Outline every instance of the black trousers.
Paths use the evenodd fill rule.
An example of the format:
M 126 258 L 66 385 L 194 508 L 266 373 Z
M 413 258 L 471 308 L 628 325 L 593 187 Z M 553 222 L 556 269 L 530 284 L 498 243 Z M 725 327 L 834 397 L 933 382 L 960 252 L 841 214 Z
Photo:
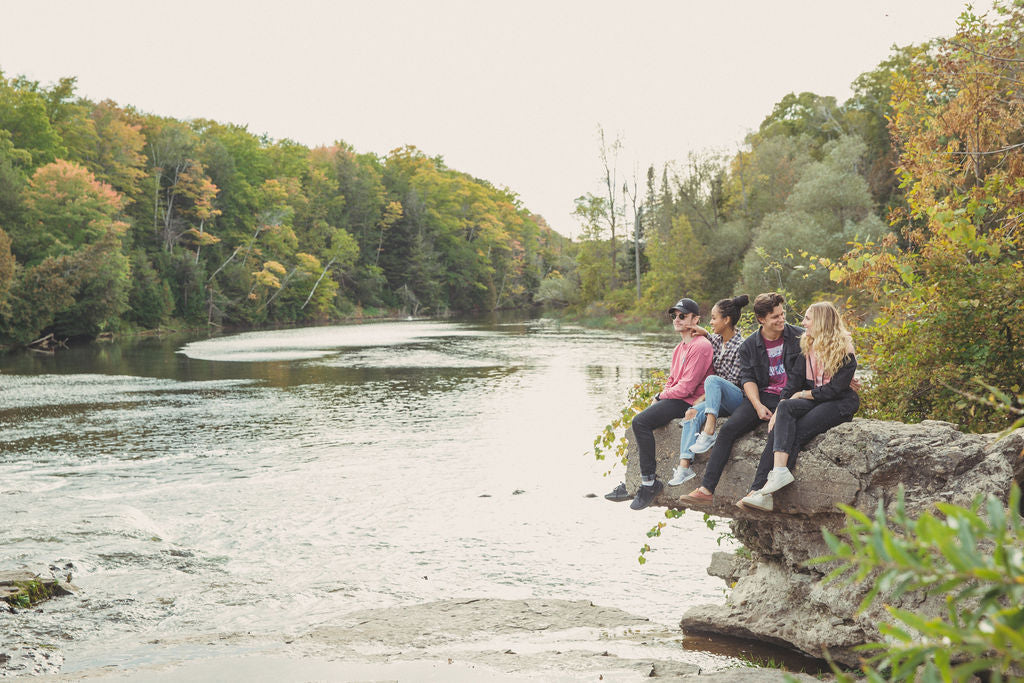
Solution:
M 802 399 L 789 399 L 780 403 L 776 411 L 776 420 L 760 459 L 751 490 L 757 491 L 766 484 L 768 475 L 774 465 L 774 455 L 776 451 L 788 453 L 787 466 L 791 471 L 795 469 L 797 457 L 802 447 L 812 439 L 839 424 L 851 421 L 859 406 L 859 397 L 854 391 L 838 399 L 824 402 Z
M 653 429 L 666 425 L 673 419 L 683 417 L 692 404 L 683 400 L 677 399 L 664 399 L 657 401 L 640 413 L 635 416 L 632 422 L 632 428 L 637 443 L 641 473 L 645 477 L 654 477 L 656 470 L 655 447 L 655 439 L 653 435 Z
M 754 430 L 757 426 L 765 423 L 758 415 L 752 403 L 745 399 L 741 405 L 730 415 L 728 420 L 722 427 L 710 454 L 709 459 L 701 484 L 709 491 L 713 493 L 730 457 L 735 440 L 744 434 Z M 762 404 L 774 411 L 779 402 L 779 396 L 762 391 L 759 395 Z

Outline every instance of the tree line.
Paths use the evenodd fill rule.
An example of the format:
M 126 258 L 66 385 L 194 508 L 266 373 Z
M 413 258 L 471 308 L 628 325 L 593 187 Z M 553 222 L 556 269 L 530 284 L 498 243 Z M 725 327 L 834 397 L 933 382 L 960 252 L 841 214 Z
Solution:
M 458 171 L 410 146 L 382 156 L 358 152 L 345 142 L 314 148 L 253 134 L 243 126 L 202 119 L 182 121 L 76 95 L 74 77 L 49 86 L 0 72 L 0 343 L 23 344 L 45 333 L 74 338 L 180 323 L 242 326 L 318 322 L 388 310 L 424 314 L 494 310 L 530 304 L 542 278 L 567 259 L 567 241 L 522 205 L 515 193 Z
M 781 291 L 797 312 L 821 297 L 842 303 L 857 331 L 858 355 L 875 373 L 864 395 L 867 415 L 904 420 L 944 419 L 978 430 L 1002 429 L 1024 406 L 1024 92 L 1024 10 L 998 2 L 986 16 L 964 11 L 952 36 L 893 50 L 888 58 L 856 79 L 846 102 L 809 92 L 785 95 L 735 153 L 697 152 L 684 161 L 647 169 L 646 178 L 622 177 L 615 162 L 622 142 L 599 137 L 604 171 L 599 190 L 577 198 L 576 211 L 583 227 L 574 274 L 550 273 L 541 284 L 538 296 L 569 307 L 585 317 L 661 319 L 666 303 L 685 295 L 708 303 L 741 292 Z

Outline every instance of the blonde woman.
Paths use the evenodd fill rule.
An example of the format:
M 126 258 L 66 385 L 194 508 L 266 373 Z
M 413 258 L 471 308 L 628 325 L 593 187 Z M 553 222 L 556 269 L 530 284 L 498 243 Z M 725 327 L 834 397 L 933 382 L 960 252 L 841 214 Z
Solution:
M 801 358 L 789 371 L 786 385 L 777 408 L 769 423 L 769 435 L 749 494 L 740 501 L 740 505 L 769 511 L 773 509 L 772 494 L 795 480 L 793 474 L 799 449 L 814 437 L 841 423 L 851 421 L 859 406 L 860 400 L 856 391 L 851 387 L 857 366 L 852 339 L 837 309 L 830 301 L 813 303 L 807 310 L 802 323 L 805 331 L 800 340 Z

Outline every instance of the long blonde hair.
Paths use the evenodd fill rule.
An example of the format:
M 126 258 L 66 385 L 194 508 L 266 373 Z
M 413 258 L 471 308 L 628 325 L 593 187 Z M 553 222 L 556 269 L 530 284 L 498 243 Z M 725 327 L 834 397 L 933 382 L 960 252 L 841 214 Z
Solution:
M 812 352 L 826 375 L 831 377 L 841 367 L 846 357 L 853 353 L 854 348 L 851 335 L 835 306 L 830 301 L 820 301 L 810 305 L 807 311 L 811 317 L 814 335 L 805 332 L 800 339 L 800 347 L 805 356 Z

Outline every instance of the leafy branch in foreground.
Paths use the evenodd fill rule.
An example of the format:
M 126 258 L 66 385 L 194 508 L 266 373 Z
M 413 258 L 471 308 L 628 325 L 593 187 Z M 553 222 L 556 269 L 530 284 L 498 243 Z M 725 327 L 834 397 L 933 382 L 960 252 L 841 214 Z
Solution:
M 902 486 L 889 518 L 881 501 L 873 519 L 857 509 L 842 505 L 848 521 L 840 536 L 823 531 L 833 555 L 814 559 L 813 563 L 839 563 L 825 579 L 826 583 L 843 577 L 848 583 L 873 582 L 859 609 L 863 610 L 880 597 L 891 599 L 916 590 L 946 598 L 945 614 L 931 618 L 889 605 L 884 605 L 893 622 L 878 626 L 886 641 L 862 646 L 863 650 L 876 652 L 862 667 L 870 680 L 962 681 L 984 671 L 988 681 L 1019 680 L 1024 676 L 1024 525 L 1018 512 L 1022 493 L 1015 483 L 1007 503 L 992 495 L 976 498 L 969 508 L 938 502 L 938 514 L 925 512 L 915 520 L 907 515 Z M 836 671 L 840 681 L 854 680 Z
M 627 444 L 624 433 L 619 435 L 618 430 L 628 427 L 635 416 L 651 404 L 655 396 L 664 386 L 666 374 L 662 371 L 654 371 L 631 388 L 627 398 L 627 403 L 622 409 L 618 417 L 610 423 L 605 426 L 594 442 L 594 455 L 597 460 L 604 460 L 607 454 L 611 452 L 619 458 L 622 464 L 626 464 Z

